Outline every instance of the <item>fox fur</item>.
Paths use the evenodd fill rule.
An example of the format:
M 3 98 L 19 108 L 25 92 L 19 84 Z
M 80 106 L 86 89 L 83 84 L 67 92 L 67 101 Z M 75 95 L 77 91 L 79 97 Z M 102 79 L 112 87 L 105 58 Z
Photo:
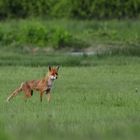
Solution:
M 33 94 L 34 89 L 35 91 L 39 91 L 40 95 L 40 100 L 42 103 L 42 98 L 44 93 L 46 93 L 48 102 L 50 102 L 51 96 L 50 92 L 54 81 L 55 80 L 58 78 L 58 74 L 59 66 L 58 66 L 55 68 L 49 66 L 49 68 L 48 72 L 45 77 L 44 77 L 40 80 L 33 80 L 20 83 L 22 84 L 17 88 L 8 96 L 7 101 L 8 102 L 14 97 L 18 95 L 21 91 L 23 91 L 25 95 L 25 99 L 26 99 L 32 96 Z

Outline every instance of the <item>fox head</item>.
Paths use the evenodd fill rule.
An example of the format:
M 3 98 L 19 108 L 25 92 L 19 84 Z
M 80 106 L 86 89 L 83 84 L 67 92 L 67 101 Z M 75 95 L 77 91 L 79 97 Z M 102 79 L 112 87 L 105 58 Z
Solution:
M 48 75 L 51 80 L 54 80 L 58 78 L 58 74 L 59 66 L 55 67 L 56 68 L 49 66 L 49 71 Z

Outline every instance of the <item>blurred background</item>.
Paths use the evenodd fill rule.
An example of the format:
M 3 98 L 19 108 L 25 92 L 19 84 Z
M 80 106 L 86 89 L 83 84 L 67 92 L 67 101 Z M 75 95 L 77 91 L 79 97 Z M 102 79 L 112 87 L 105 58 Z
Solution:
M 140 14 L 140 1 L 138 0 L 68 0 L 22 0 L 0 0 L 0 65 L 46 65 L 50 64 L 73 65 L 93 65 L 91 58 L 89 61 L 88 56 L 119 55 L 140 55 L 140 20 L 139 22 Z M 62 59 L 65 57 L 67 59 Z

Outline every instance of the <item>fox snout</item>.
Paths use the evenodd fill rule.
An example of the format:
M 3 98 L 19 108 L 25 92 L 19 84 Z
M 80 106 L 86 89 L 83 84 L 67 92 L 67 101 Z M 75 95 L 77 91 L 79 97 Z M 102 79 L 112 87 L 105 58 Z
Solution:
M 55 76 L 51 75 L 50 78 L 52 80 L 58 79 L 57 78 L 57 76 Z

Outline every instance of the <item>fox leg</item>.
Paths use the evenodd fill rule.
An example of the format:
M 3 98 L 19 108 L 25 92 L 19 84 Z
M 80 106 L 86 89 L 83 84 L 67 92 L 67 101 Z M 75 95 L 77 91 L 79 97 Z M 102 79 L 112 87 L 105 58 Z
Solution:
M 28 84 L 25 84 L 23 88 L 23 91 L 25 95 L 25 99 L 29 98 L 30 97 L 33 95 L 33 91 Z
M 51 89 L 47 89 L 46 92 L 48 102 L 50 102 L 51 97 L 50 90 Z
M 12 99 L 12 98 L 20 93 L 21 90 L 22 92 L 23 82 L 20 87 L 14 90 L 16 91 L 12 92 L 12 95 L 11 93 L 9 97 L 8 95 L 7 102 L 11 101 L 9 100 Z
M 40 100 L 42 103 L 42 99 L 43 93 L 41 90 L 40 95 Z
M 47 99 L 49 103 L 51 99 L 51 95 L 50 92 L 48 93 L 47 94 Z
M 25 94 L 25 99 L 24 97 L 25 101 L 28 101 L 26 100 L 32 96 L 31 91 L 23 91 Z

